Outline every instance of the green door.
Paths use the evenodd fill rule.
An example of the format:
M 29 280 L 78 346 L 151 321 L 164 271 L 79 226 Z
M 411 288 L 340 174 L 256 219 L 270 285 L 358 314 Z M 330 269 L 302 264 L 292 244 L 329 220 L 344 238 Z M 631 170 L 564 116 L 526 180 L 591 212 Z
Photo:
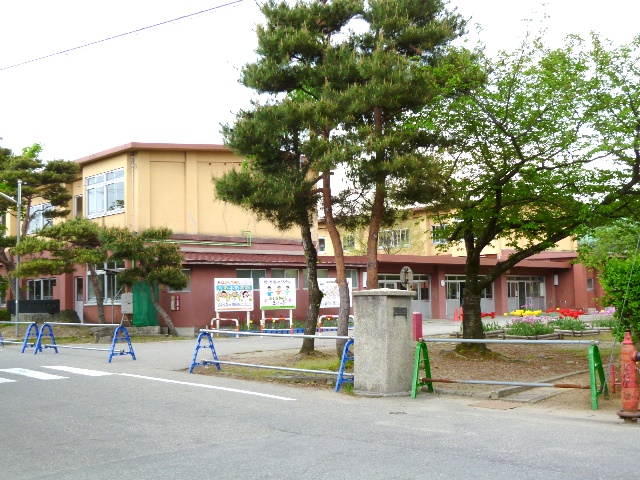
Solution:
M 151 300 L 151 293 L 147 282 L 139 282 L 133 285 L 133 325 L 138 327 L 147 326 L 158 326 L 158 314 Z M 158 288 L 156 284 L 155 289 L 156 297 L 158 294 Z

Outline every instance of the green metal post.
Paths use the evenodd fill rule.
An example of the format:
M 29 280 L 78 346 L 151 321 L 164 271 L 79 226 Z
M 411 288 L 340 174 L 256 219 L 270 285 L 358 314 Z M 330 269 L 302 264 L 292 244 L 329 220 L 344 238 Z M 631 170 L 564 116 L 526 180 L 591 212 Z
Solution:
M 599 351 L 597 345 L 591 345 L 589 348 L 589 360 L 590 382 L 591 392 L 592 410 L 598 410 L 598 395 L 603 394 L 605 399 L 609 399 L 609 392 Z M 597 372 L 600 382 L 600 391 L 598 388 L 598 384 L 596 376 Z
M 416 399 L 418 388 L 427 384 L 427 391 L 434 394 L 433 383 L 429 381 L 425 382 L 421 382 L 420 375 L 420 365 L 421 357 L 424 362 L 425 376 L 427 378 L 431 378 L 430 366 L 427 346 L 425 342 L 421 341 L 417 343 L 415 355 L 413 379 L 411 396 Z

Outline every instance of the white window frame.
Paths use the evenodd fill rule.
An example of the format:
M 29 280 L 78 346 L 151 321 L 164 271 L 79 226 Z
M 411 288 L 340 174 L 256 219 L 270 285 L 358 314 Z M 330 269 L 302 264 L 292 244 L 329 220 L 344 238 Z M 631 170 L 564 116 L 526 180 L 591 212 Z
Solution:
M 35 233 L 45 227 L 53 225 L 52 218 L 48 218 L 44 216 L 44 213 L 53 209 L 51 203 L 44 203 L 37 205 L 32 205 L 29 209 L 28 217 L 29 219 L 29 223 L 27 229 L 27 234 L 31 234 Z
M 319 237 L 318 240 L 318 253 L 321 254 L 326 253 L 326 238 L 324 237 Z
M 595 282 L 593 277 L 587 277 L 586 280 L 586 285 L 587 291 L 592 291 L 594 290 Z
M 352 282 L 352 288 L 359 288 L 358 279 L 358 270 L 356 269 L 346 269 L 346 277 L 347 279 L 351 278 Z
M 27 280 L 27 300 L 50 300 L 54 298 L 53 289 L 56 285 L 56 280 L 55 276 L 50 278 L 31 279 Z M 38 297 L 34 296 L 36 291 L 40 291 Z M 49 295 L 44 295 L 46 286 Z M 35 288 L 37 284 L 40 288 Z
M 411 230 L 408 228 L 402 228 L 400 229 L 382 230 L 379 234 L 379 242 L 378 249 L 390 248 L 411 247 Z
M 439 245 L 446 244 L 447 240 L 446 239 L 438 238 L 438 233 L 443 231 L 445 230 L 445 226 L 441 225 L 432 225 L 431 234 L 431 244 L 434 245 Z
M 84 215 L 83 200 L 83 195 L 76 195 L 74 198 L 74 218 L 82 217 Z
M 125 211 L 124 204 L 125 191 L 124 178 L 124 168 L 120 168 L 87 177 L 85 182 L 86 188 L 86 205 L 82 206 L 87 210 L 86 218 L 96 218 L 121 213 Z
M 122 285 L 118 282 L 117 275 L 107 274 L 106 270 L 121 270 L 125 268 L 124 261 L 109 261 L 100 266 L 96 266 L 96 275 L 102 283 L 103 292 L 104 296 L 103 301 L 104 304 L 114 304 L 119 305 L 121 301 L 121 296 L 122 292 L 120 289 Z M 87 267 L 86 290 L 86 304 L 96 304 L 96 297 L 91 277 L 91 272 Z M 110 290 L 115 294 L 113 300 L 109 294 Z

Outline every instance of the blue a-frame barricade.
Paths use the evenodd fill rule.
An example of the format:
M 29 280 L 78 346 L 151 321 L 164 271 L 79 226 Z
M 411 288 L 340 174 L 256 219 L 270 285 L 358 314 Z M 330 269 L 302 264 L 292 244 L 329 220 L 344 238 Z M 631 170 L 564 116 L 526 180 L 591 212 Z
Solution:
M 342 356 L 335 387 L 335 392 L 339 391 L 343 383 L 353 383 L 354 379 L 353 374 L 346 374 L 347 375 L 345 378 L 345 369 L 347 361 L 354 361 L 354 353 L 349 351 L 350 347 L 354 346 L 354 339 L 352 338 L 346 342 L 344 347 Z
M 210 332 L 201 332 L 198 337 L 194 351 L 191 364 L 189 369 L 189 373 L 192 373 L 194 368 L 197 366 L 204 366 L 214 364 L 219 371 L 221 369 L 213 342 Z M 202 348 L 206 348 L 210 349 L 212 353 L 213 361 L 205 360 L 199 362 L 197 361 L 198 351 Z M 208 345 L 202 345 L 201 342 L 203 338 L 208 338 Z

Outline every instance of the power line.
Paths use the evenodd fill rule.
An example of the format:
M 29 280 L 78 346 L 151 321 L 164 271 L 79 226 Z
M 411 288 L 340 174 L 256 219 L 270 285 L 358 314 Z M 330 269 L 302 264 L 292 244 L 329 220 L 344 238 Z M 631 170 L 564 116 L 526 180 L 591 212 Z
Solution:
M 0 72 L 6 70 L 45 59 L 49 58 L 98 44 L 129 35 L 137 33 L 191 17 L 243 2 L 245 0 L 236 0 L 220 5 L 193 13 L 144 27 L 131 31 L 88 43 L 51 54 L 29 60 L 5 67 L 0 68 Z

